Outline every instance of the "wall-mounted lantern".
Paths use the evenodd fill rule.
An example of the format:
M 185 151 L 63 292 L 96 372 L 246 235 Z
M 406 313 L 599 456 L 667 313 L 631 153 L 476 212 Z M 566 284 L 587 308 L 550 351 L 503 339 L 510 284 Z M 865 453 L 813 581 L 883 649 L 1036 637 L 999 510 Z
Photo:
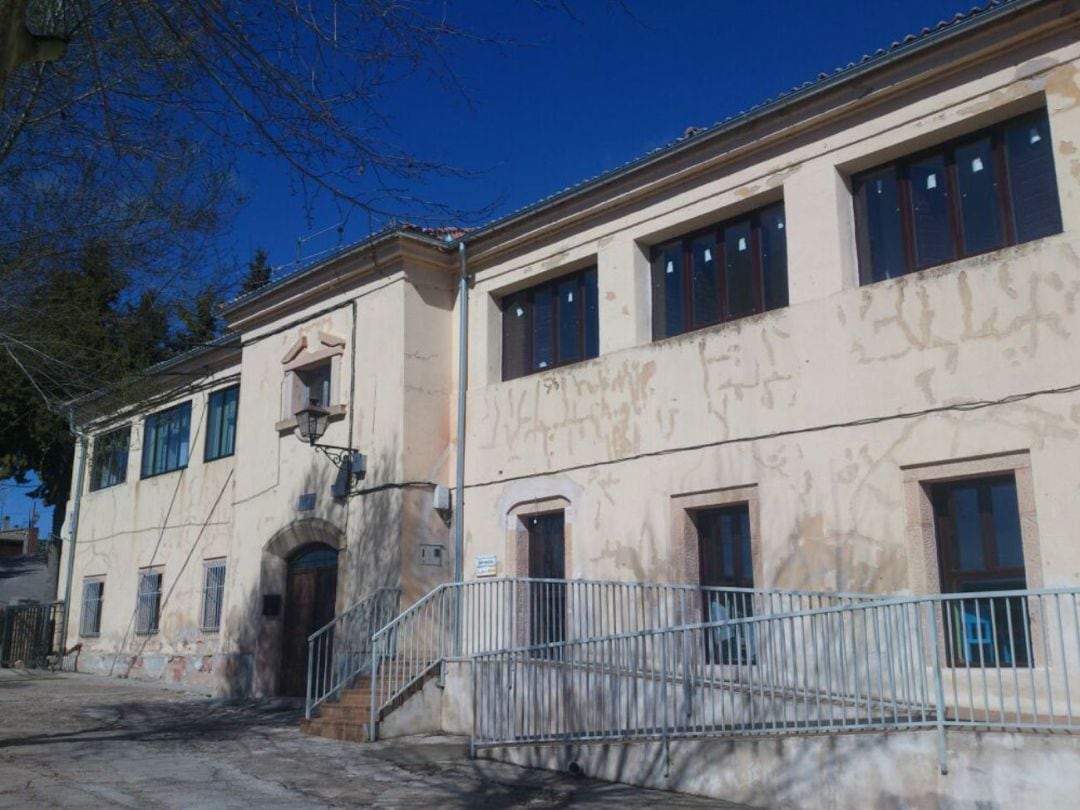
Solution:
M 330 412 L 314 401 L 296 412 L 297 432 L 299 438 L 325 455 L 338 469 L 338 474 L 331 488 L 332 496 L 336 499 L 351 497 L 359 492 L 357 485 L 366 476 L 366 458 L 364 454 L 352 448 L 321 444 L 317 441 L 325 434 L 329 421 Z

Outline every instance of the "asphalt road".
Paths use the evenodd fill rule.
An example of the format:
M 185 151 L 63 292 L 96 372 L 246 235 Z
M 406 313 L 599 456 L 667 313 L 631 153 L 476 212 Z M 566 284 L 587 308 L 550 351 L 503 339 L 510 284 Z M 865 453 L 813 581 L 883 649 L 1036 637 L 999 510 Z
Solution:
M 431 736 L 358 745 L 302 735 L 297 728 L 298 710 L 269 703 L 228 703 L 148 684 L 85 675 L 0 671 L 0 808 L 103 807 L 148 808 L 291 808 L 360 807 L 482 808 L 489 810 L 507 808 L 608 807 L 615 808 L 732 807 L 711 801 L 468 758 L 466 739 Z

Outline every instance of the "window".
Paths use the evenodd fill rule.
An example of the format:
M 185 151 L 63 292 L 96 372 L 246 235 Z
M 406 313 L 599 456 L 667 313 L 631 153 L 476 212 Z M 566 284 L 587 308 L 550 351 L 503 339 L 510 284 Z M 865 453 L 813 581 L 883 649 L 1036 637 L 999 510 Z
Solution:
M 130 425 L 95 437 L 90 476 L 90 490 L 94 491 L 123 483 L 126 479 L 130 433 Z
M 754 588 L 751 528 L 749 503 L 693 511 L 691 517 L 698 534 L 699 567 L 702 590 L 704 621 L 719 622 L 753 615 L 753 596 L 746 589 Z M 706 653 L 710 662 L 725 663 L 753 663 L 752 638 L 748 626 L 712 628 L 711 638 L 707 638 Z
M 780 203 L 655 247 L 652 252 L 653 339 L 661 339 L 788 305 L 784 205 Z
M 1027 585 L 1015 477 L 1011 474 L 933 484 L 930 491 L 937 537 L 942 592 L 947 593 L 967 593 L 1026 589 Z M 982 598 L 946 601 L 944 622 L 949 643 L 948 655 L 951 665 L 976 666 L 998 662 L 1026 666 L 1031 659 L 1026 599 L 1020 597 Z
M 541 284 L 505 297 L 502 302 L 503 320 L 503 379 L 508 380 L 598 356 L 598 308 L 597 271 L 595 267 Z
M 190 401 L 146 417 L 142 454 L 141 474 L 144 478 L 187 467 L 188 456 L 191 407 Z
M 1061 232 L 1062 224 L 1047 115 L 1043 110 L 1011 120 L 893 164 L 862 173 L 853 179 L 860 272 L 863 285 Z
M 136 633 L 145 635 L 157 633 L 159 629 L 163 572 L 159 569 L 139 571 L 136 619 Z
M 239 386 L 235 385 L 210 394 L 208 404 L 208 416 L 207 433 L 204 460 L 208 461 L 233 455 L 235 451 L 236 428 L 239 390 Z
M 100 634 L 104 589 L 104 581 L 100 579 L 89 579 L 84 581 L 81 619 L 80 624 L 80 636 L 96 636 Z
M 299 400 L 296 410 L 311 404 L 318 405 L 325 408 L 329 408 L 331 404 L 331 363 L 327 362 L 295 371 L 299 387 Z
M 215 632 L 220 629 L 222 613 L 226 566 L 225 560 L 214 560 L 205 562 L 204 569 L 204 579 L 202 613 L 202 631 Z

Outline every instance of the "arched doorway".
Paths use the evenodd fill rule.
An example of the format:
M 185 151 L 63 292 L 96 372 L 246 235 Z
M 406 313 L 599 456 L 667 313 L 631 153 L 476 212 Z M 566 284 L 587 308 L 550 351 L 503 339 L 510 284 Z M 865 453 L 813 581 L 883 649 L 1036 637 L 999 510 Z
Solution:
M 280 665 L 279 690 L 283 696 L 304 696 L 306 692 L 308 646 L 307 641 L 309 635 L 332 620 L 335 614 L 338 551 L 325 543 L 311 543 L 300 548 L 287 559 L 282 656 Z

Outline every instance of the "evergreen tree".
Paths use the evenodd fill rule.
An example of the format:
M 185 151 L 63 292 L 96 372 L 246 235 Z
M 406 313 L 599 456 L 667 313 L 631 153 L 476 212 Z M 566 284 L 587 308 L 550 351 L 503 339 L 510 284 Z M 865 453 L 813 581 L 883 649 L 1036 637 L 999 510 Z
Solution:
M 254 257 L 249 261 L 247 273 L 242 284 L 242 293 L 252 292 L 269 283 L 271 279 L 272 268 L 268 262 L 267 255 L 263 248 L 259 247 L 255 249 Z

